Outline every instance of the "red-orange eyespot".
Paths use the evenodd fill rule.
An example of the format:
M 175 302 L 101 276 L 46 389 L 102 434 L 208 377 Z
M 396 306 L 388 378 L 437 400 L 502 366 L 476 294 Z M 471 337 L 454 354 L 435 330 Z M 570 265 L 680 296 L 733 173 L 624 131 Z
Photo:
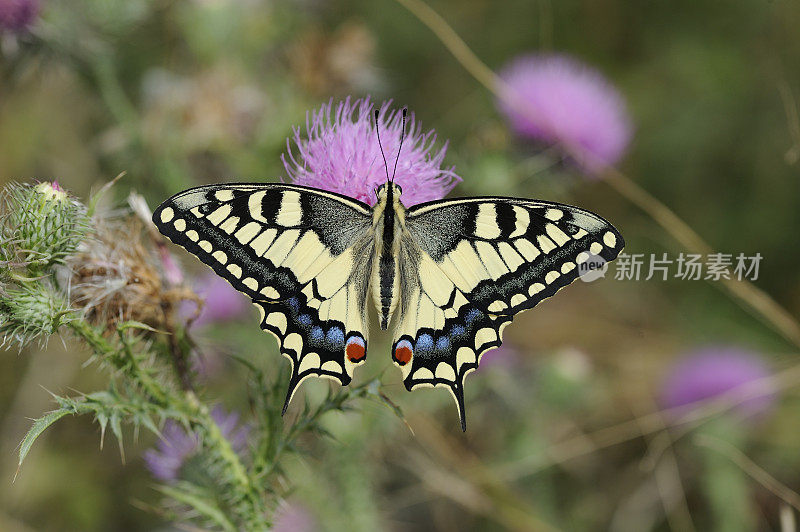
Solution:
M 366 351 L 363 339 L 353 336 L 348 339 L 345 352 L 346 356 L 351 363 L 358 363 L 364 360 L 366 356 Z
M 411 360 L 413 356 L 413 350 L 411 344 L 406 340 L 401 340 L 396 346 L 393 356 L 396 362 L 401 366 L 408 364 Z

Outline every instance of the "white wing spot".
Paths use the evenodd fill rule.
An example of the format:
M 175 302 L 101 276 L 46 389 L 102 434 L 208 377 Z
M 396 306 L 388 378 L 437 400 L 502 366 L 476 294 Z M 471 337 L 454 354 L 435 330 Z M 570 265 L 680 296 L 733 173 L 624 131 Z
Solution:
M 242 282 L 245 286 L 251 290 L 256 291 L 258 290 L 258 283 L 255 279 L 251 277 L 246 277 Z
M 562 274 L 566 274 L 571 271 L 576 267 L 575 263 L 571 262 L 565 262 L 561 267 L 561 272 Z
M 487 239 L 496 239 L 501 235 L 501 231 L 497 221 L 497 213 L 495 205 L 490 203 L 481 203 L 478 207 L 478 213 L 476 219 L 475 235 L 480 238 Z
M 228 259 L 227 255 L 224 251 L 220 250 L 216 250 L 212 255 L 212 257 L 222 264 L 226 264 Z
M 273 287 L 271 286 L 266 286 L 259 292 L 270 300 L 280 299 L 280 295 L 278 291 Z
M 185 233 L 188 239 L 196 243 L 199 239 L 199 234 L 194 230 L 190 230 Z
M 475 336 L 475 350 L 479 350 L 486 344 L 497 340 L 497 336 L 494 329 L 488 328 L 483 328 L 478 331 Z
M 553 250 L 557 247 L 554 242 L 547 237 L 548 236 L 542 235 L 538 235 L 537 239 L 540 249 L 546 254 Z
M 335 372 L 341 373 L 343 370 L 341 366 L 337 361 L 329 360 L 322 364 L 320 369 L 324 371 Z
M 545 286 L 544 284 L 540 283 L 535 283 L 530 286 L 530 287 L 528 291 L 529 295 L 532 296 L 537 294 L 543 290 L 544 290 Z
M 242 274 L 242 269 L 239 265 L 235 264 L 232 263 L 227 266 L 227 270 L 235 277 L 237 278 L 241 278 Z
M 556 221 L 562 218 L 564 214 L 560 209 L 551 208 L 546 211 L 544 217 L 552 221 Z
M 509 236 L 509 238 L 513 238 L 521 236 L 527 232 L 530 222 L 530 216 L 527 209 L 515 205 L 512 207 L 515 214 L 515 229 Z
M 589 253 L 584 251 L 584 252 L 579 253 L 576 258 L 576 263 L 578 264 L 582 264 L 588 260 L 590 255 L 589 254 Z
M 486 308 L 491 312 L 496 313 L 508 308 L 508 306 L 505 302 L 498 300 L 493 302 Z
M 229 216 L 232 210 L 232 205 L 226 204 L 221 206 L 215 210 L 207 216 L 207 220 L 214 225 L 218 225 Z
M 293 191 L 287 191 L 282 193 L 281 203 L 275 221 L 280 225 L 286 227 L 292 227 L 300 224 L 302 217 L 302 213 L 300 201 L 300 193 Z
M 305 372 L 312 369 L 319 369 L 321 360 L 317 353 L 309 353 L 302 357 L 298 370 L 298 373 L 301 374 Z
M 515 307 L 525 302 L 528 299 L 522 294 L 517 294 L 513 295 L 510 301 L 512 307 Z
M 263 190 L 252 194 L 248 199 L 248 208 L 251 216 L 254 220 L 263 222 L 268 223 L 269 221 L 263 216 L 262 209 L 262 202 L 267 192 Z
M 235 232 L 234 237 L 242 244 L 246 244 L 252 240 L 258 234 L 261 229 L 261 225 L 256 222 L 249 222 Z
M 181 218 L 174 220 L 173 224 L 176 230 L 180 231 L 181 232 L 185 231 L 186 227 L 186 221 Z
M 562 246 L 570 241 L 570 237 L 554 224 L 548 223 L 545 228 L 548 235 L 558 246 Z
M 589 252 L 593 254 L 598 255 L 602 252 L 603 247 L 601 244 L 597 242 L 593 242 L 590 246 Z
M 213 250 L 211 243 L 205 240 L 203 240 L 198 243 L 198 246 L 202 249 L 207 253 L 209 253 Z
M 255 238 L 249 245 L 253 249 L 257 256 L 262 256 L 267 250 L 274 240 L 277 233 L 277 229 L 267 229 Z
M 452 366 L 445 362 L 440 362 L 437 366 L 435 376 L 439 379 L 443 379 L 451 382 L 455 382 L 455 373 Z
M 266 318 L 265 323 L 276 328 L 280 331 L 281 335 L 285 334 L 287 329 L 287 320 L 285 314 L 278 312 L 270 312 Z
M 517 270 L 525 262 L 522 256 L 507 242 L 498 242 L 498 250 L 502 258 L 508 267 L 512 272 Z
M 303 340 L 300 334 L 296 333 L 291 333 L 287 335 L 283 342 L 284 349 L 289 350 L 294 350 L 298 355 L 302 352 Z
M 412 378 L 418 380 L 433 380 L 434 376 L 433 372 L 427 368 L 420 368 L 413 374 Z
M 162 223 L 167 223 L 171 221 L 173 219 L 174 215 L 174 210 L 170 207 L 166 207 L 161 211 L 160 218 Z
M 587 231 L 581 228 L 579 230 L 575 232 L 572 236 L 573 239 L 578 240 L 588 235 Z
M 474 351 L 468 347 L 460 347 L 457 352 L 456 359 L 456 364 L 460 371 L 461 367 L 465 364 L 474 364 L 476 361 L 476 356 Z
M 236 229 L 240 218 L 235 216 L 231 216 L 224 221 L 219 227 L 222 230 L 229 234 L 233 233 Z
M 549 272 L 548 272 L 545 277 L 545 281 L 548 285 L 549 284 L 553 283 L 559 276 L 560 278 L 560 273 L 554 270 Z
M 519 251 L 525 259 L 526 261 L 531 262 L 538 256 L 542 253 L 527 239 L 522 238 L 514 241 L 514 245 Z
M 610 248 L 614 248 L 616 244 L 616 236 L 612 233 L 613 232 L 607 231 L 603 237 L 603 240 L 604 244 Z
M 230 201 L 234 199 L 234 195 L 232 190 L 228 189 L 222 189 L 224 190 L 219 190 L 215 192 L 214 196 L 218 201 L 225 202 Z

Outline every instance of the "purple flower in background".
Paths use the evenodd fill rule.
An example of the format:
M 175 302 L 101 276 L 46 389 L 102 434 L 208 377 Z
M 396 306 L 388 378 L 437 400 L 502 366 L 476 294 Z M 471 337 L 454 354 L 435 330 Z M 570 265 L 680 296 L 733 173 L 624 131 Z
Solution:
M 623 154 L 631 138 L 632 128 L 623 98 L 615 88 L 598 72 L 570 57 L 561 55 L 533 54 L 516 58 L 500 72 L 500 76 L 507 84 L 510 94 L 499 101 L 498 106 L 506 116 L 513 130 L 520 136 L 549 144 L 558 144 L 583 168 L 591 174 L 597 174 L 604 166 L 615 164 Z
M 767 378 L 770 374 L 768 367 L 757 354 L 736 347 L 718 346 L 704 349 L 688 354 L 672 368 L 663 384 L 661 403 L 667 409 L 685 407 L 688 412 L 692 403 L 717 397 L 752 382 Z M 770 383 L 766 385 L 758 390 L 748 389 L 741 389 L 742 398 L 746 393 L 748 398 L 742 401 L 732 410 L 742 418 L 766 414 L 775 398 L 775 393 Z M 738 394 L 732 398 L 735 402 Z
M 174 258 L 165 245 L 157 245 L 157 247 L 165 280 L 171 285 L 174 286 L 180 285 L 183 281 L 183 274 L 180 268 Z
M 157 443 L 157 449 L 150 449 L 143 454 L 146 465 L 154 477 L 161 481 L 173 481 L 179 478 L 181 468 L 187 460 L 198 451 L 199 443 L 197 435 L 187 432 L 180 426 L 171 420 L 165 424 L 162 434 L 163 438 Z M 217 406 L 211 411 L 211 416 L 218 425 L 224 437 L 229 440 L 234 451 L 240 453 L 245 450 L 250 426 L 239 424 L 239 415 L 235 412 L 228 414 L 221 406 Z
M 485 352 L 481 357 L 479 371 L 491 368 L 506 370 L 512 370 L 519 365 L 520 358 L 520 354 L 517 347 L 507 344 Z
M 28 28 L 35 20 L 39 12 L 39 0 L 0 0 L 0 31 L 7 30 L 15 32 L 19 32 Z
M 377 138 L 372 104 L 368 98 L 351 101 L 349 98 L 335 106 L 332 101 L 315 111 L 307 118 L 306 137 L 301 136 L 301 128 L 295 128 L 293 140 L 298 152 L 296 158 L 287 139 L 288 156 L 282 156 L 285 168 L 292 182 L 343 194 L 370 204 L 375 202 L 374 188 L 386 181 L 386 171 Z M 444 197 L 460 179 L 451 169 L 441 169 L 447 145 L 434 152 L 436 137 L 433 131 L 424 132 L 411 113 L 406 119 L 406 135 L 397 165 L 395 180 L 403 189 L 402 203 L 408 206 Z M 401 113 L 396 110 L 389 111 L 390 102 L 384 102 L 381 107 L 379 120 L 381 140 L 391 174 L 399 146 L 401 131 Z
M 314 532 L 321 529 L 316 520 L 310 512 L 304 506 L 291 502 L 284 501 L 278 508 L 275 515 L 272 532 Z
M 205 303 L 199 315 L 192 324 L 196 326 L 205 326 L 211 323 L 231 320 L 240 316 L 248 309 L 248 302 L 245 296 L 233 288 L 227 281 L 212 273 L 206 273 L 194 283 L 197 294 L 204 299 Z M 196 303 L 187 300 L 181 307 L 181 315 L 186 319 L 192 318 L 196 311 Z

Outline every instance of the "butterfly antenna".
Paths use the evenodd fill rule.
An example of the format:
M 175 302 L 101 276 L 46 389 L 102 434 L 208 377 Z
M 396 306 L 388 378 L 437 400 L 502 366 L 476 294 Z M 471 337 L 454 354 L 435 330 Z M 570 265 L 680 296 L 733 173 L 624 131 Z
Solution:
M 380 128 L 379 119 L 379 110 L 375 108 L 374 117 L 375 115 L 376 132 L 379 145 L 381 153 L 382 154 L 385 166 L 387 181 L 388 183 L 390 180 L 388 169 L 388 164 L 382 145 L 380 137 L 380 131 L 379 133 Z
M 405 106 L 402 110 L 402 127 L 401 131 L 400 142 L 394 167 L 391 180 L 393 182 L 395 176 L 400 154 L 402 147 L 405 134 L 405 126 L 407 113 L 407 109 Z

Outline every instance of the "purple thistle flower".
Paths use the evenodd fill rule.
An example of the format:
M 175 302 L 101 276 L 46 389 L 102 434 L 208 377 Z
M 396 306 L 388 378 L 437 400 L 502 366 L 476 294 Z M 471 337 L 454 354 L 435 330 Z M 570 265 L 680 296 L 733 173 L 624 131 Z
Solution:
M 508 371 L 513 371 L 520 361 L 520 354 L 516 346 L 507 344 L 488 351 L 482 355 L 478 371 L 485 371 L 489 368 L 493 368 Z
M 306 123 L 306 139 L 301 135 L 301 128 L 294 128 L 294 138 L 287 140 L 288 156 L 281 157 L 291 182 L 344 194 L 370 204 L 375 202 L 374 188 L 386 181 L 386 172 L 376 133 L 372 102 L 368 98 L 353 100 L 348 98 L 334 107 L 333 100 L 312 113 Z M 411 113 L 407 118 L 406 135 L 397 165 L 395 180 L 403 189 L 403 203 L 407 206 L 442 198 L 461 180 L 451 168 L 441 169 L 447 147 L 447 143 L 438 151 L 433 151 L 436 137 L 433 131 L 424 132 Z M 389 109 L 391 102 L 384 102 L 380 109 L 380 136 L 391 175 L 399 146 L 402 127 L 401 112 Z M 292 139 L 299 154 L 296 159 L 290 144 Z
M 20 32 L 27 29 L 34 21 L 38 15 L 40 6 L 38 0 L 0 0 L 0 31 L 7 30 L 14 32 Z
M 775 392 L 770 383 L 757 390 L 740 388 L 752 382 L 768 378 L 771 373 L 762 359 L 754 353 L 736 347 L 714 346 L 690 353 L 680 361 L 671 369 L 662 386 L 661 403 L 667 409 L 680 408 L 679 416 L 684 413 L 680 407 L 686 407 L 686 413 L 691 409 L 690 405 L 698 401 L 712 399 L 728 392 L 735 394 L 731 400 L 738 402 L 736 397 L 743 397 L 745 393 L 749 397 L 738 403 L 733 410 L 741 419 L 766 414 L 775 399 Z M 741 389 L 741 394 L 730 391 L 735 389 Z
M 162 438 L 157 444 L 157 449 L 149 449 L 144 454 L 144 459 L 147 467 L 155 478 L 161 481 L 173 481 L 179 479 L 181 466 L 199 450 L 199 441 L 197 435 L 193 433 L 187 433 L 185 429 L 172 420 L 168 420 L 162 431 Z M 235 412 L 226 413 L 223 407 L 218 405 L 211 411 L 211 416 L 218 425 L 224 437 L 229 440 L 234 451 L 241 454 L 246 448 L 250 426 L 239 424 L 239 414 Z
M 629 143 L 632 133 L 631 121 L 622 96 L 600 73 L 572 58 L 562 55 L 532 54 L 519 57 L 502 69 L 500 76 L 506 83 L 510 93 L 498 101 L 499 108 L 506 116 L 512 129 L 520 136 L 548 144 L 558 144 L 584 169 L 591 175 L 600 172 L 604 166 L 613 165 L 620 159 Z
M 212 273 L 206 273 L 197 280 L 195 284 L 195 292 L 206 301 L 198 316 L 191 325 L 201 327 L 212 323 L 228 321 L 237 318 L 247 311 L 248 305 L 246 297 L 231 286 L 227 281 Z M 186 320 L 193 317 L 196 311 L 196 304 L 191 301 L 185 301 L 181 306 L 180 313 Z
M 175 286 L 180 285 L 183 281 L 183 274 L 180 268 L 174 258 L 165 245 L 157 245 L 160 260 L 165 279 L 170 285 Z

